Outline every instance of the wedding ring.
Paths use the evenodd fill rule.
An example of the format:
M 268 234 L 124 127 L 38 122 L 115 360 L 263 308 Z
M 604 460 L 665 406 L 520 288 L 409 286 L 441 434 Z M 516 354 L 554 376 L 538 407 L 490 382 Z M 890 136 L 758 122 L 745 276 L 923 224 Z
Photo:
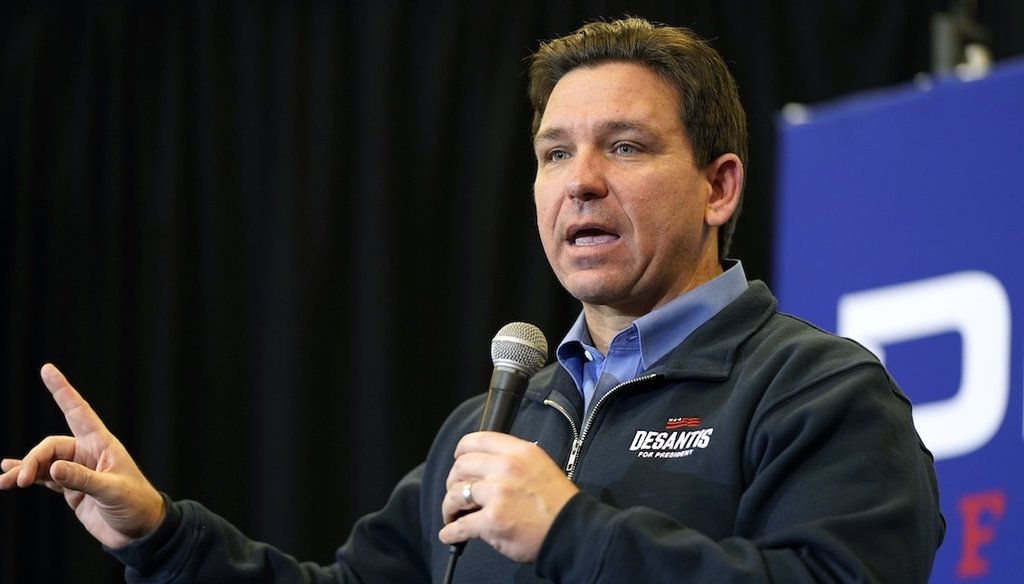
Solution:
M 477 506 L 472 494 L 472 490 L 473 482 L 469 481 L 464 484 L 462 491 L 462 497 L 465 504 L 469 506 Z

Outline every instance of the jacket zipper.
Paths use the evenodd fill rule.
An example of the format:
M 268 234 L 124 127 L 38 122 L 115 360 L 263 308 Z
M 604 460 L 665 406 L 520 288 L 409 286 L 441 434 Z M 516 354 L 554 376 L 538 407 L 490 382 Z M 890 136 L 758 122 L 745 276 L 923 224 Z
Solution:
M 569 480 L 573 480 L 580 452 L 585 439 L 592 425 L 597 413 L 609 396 L 623 388 L 632 385 L 657 377 L 658 374 L 651 373 L 621 383 L 611 388 L 595 403 L 588 416 L 581 433 L 573 419 L 561 405 L 550 399 L 545 399 L 543 403 L 554 408 L 562 414 L 570 424 L 573 435 L 573 440 L 569 456 L 564 470 Z

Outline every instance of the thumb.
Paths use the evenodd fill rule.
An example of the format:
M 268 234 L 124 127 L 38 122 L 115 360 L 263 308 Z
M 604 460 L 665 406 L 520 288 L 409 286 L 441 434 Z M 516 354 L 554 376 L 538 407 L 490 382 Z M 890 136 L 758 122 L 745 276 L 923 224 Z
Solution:
M 70 461 L 58 460 L 53 463 L 50 468 L 50 477 L 63 488 L 81 492 L 87 495 L 94 496 L 102 494 L 102 479 L 99 474 L 84 466 Z

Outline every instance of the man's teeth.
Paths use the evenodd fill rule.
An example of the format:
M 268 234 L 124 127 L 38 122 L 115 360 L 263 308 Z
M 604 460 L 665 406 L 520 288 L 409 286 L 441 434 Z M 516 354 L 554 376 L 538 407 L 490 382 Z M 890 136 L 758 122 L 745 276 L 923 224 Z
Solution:
M 577 235 L 574 240 L 573 244 L 582 246 L 589 245 L 594 245 L 611 242 L 617 239 L 617 236 L 609 233 L 602 233 L 598 234 L 591 234 Z

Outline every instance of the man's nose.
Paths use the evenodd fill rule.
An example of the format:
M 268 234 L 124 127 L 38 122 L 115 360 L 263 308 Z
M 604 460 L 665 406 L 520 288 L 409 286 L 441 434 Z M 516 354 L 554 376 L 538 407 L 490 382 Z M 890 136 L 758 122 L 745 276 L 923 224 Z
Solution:
M 579 150 L 572 160 L 572 168 L 569 181 L 566 186 L 567 196 L 580 202 L 585 202 L 592 199 L 601 198 L 607 195 L 607 187 L 605 181 L 604 162 L 598 153 L 586 150 Z

